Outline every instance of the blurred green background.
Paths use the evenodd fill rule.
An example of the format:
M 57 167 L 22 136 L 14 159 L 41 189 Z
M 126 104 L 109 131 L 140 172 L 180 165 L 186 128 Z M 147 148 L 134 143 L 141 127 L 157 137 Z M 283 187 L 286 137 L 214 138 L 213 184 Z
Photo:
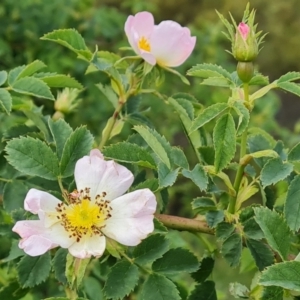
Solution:
M 69 74 L 77 78 L 85 87 L 80 96 L 82 101 L 77 113 L 66 116 L 67 121 L 74 127 L 85 123 L 98 140 L 106 121 L 113 111 L 111 104 L 94 84 L 104 80 L 99 73 L 85 75 L 87 65 L 68 50 L 57 44 L 39 40 L 44 34 L 56 29 L 74 28 L 80 32 L 93 52 L 97 44 L 99 50 L 113 51 L 123 55 L 118 48 L 128 45 L 123 27 L 127 16 L 143 10 L 148 10 L 154 14 L 156 23 L 166 19 L 174 20 L 191 29 L 193 35 L 197 36 L 196 48 L 190 58 L 178 70 L 183 74 L 193 65 L 206 62 L 220 65 L 231 71 L 235 71 L 235 61 L 224 49 L 230 49 L 230 44 L 221 32 L 226 30 L 215 12 L 216 9 L 227 18 L 229 10 L 239 23 L 248 1 L 224 0 L 149 0 L 145 1 L 135 0 L 21 0 L 0 0 L 0 70 L 9 70 L 17 66 L 29 63 L 38 58 L 48 65 L 48 71 Z M 256 61 L 256 69 L 273 80 L 289 71 L 300 71 L 300 19 L 299 0 L 251 0 L 249 5 L 257 10 L 258 29 L 268 33 L 263 48 Z M 299 119 L 300 101 L 293 95 L 276 92 L 270 96 L 260 99 L 255 107 L 252 123 L 267 130 L 290 146 L 299 140 L 300 126 Z M 141 100 L 144 107 L 150 109 L 147 115 L 160 133 L 166 135 L 172 145 L 180 145 L 189 154 L 189 149 L 177 115 L 159 98 L 144 96 Z M 171 74 L 166 74 L 166 80 L 160 90 L 168 95 L 183 91 L 193 94 L 202 104 L 210 104 L 227 100 L 229 94 L 227 90 L 201 86 L 198 79 L 191 78 L 191 86 L 184 85 L 179 78 Z M 196 188 L 185 184 L 177 184 L 171 191 L 168 212 L 183 215 L 189 215 L 191 210 L 189 205 L 191 194 L 187 195 L 186 191 Z M 229 281 L 237 280 L 243 281 L 237 270 L 232 270 L 226 267 L 226 275 L 222 272 L 215 272 L 215 279 L 218 283 L 218 289 L 227 290 Z M 55 112 L 53 103 L 37 100 L 36 104 L 44 107 L 44 113 L 51 115 Z M 114 141 L 124 138 L 130 131 L 130 124 L 123 131 L 123 135 Z M 226 264 L 222 260 L 216 270 L 223 270 Z M 250 267 L 246 265 L 241 267 L 245 270 Z M 249 285 L 248 277 L 244 280 Z M 1 119 L 7 123 L 8 119 Z

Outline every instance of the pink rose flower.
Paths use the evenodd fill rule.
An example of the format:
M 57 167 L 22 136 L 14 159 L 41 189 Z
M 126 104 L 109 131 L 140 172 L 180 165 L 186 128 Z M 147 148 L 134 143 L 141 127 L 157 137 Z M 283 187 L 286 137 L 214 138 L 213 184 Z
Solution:
M 74 175 L 77 189 L 68 195 L 68 202 L 63 202 L 50 194 L 36 189 L 31 189 L 26 196 L 24 204 L 24 209 L 38 215 L 39 220 L 18 221 L 12 229 L 22 237 L 19 245 L 28 255 L 35 256 L 42 255 L 50 249 L 59 246 L 68 249 L 71 255 L 80 259 L 103 255 L 106 245 L 106 236 L 126 246 L 135 246 L 150 233 L 154 230 L 153 219 L 157 204 L 154 194 L 148 189 L 142 189 L 123 195 L 133 183 L 133 174 L 126 168 L 112 161 L 105 161 L 99 150 L 92 150 L 89 156 L 85 156 L 77 161 Z
M 246 40 L 248 36 L 250 31 L 250 27 L 246 24 L 242 22 L 238 25 L 238 30 L 244 40 Z
M 196 41 L 196 37 L 192 37 L 189 29 L 173 21 L 164 21 L 157 25 L 154 24 L 154 19 L 152 14 L 148 12 L 141 12 L 133 16 L 129 16 L 125 24 L 125 32 L 129 42 L 134 51 L 147 62 L 152 65 L 158 64 L 162 66 L 171 67 L 175 67 L 180 65 L 189 57 L 195 46 Z

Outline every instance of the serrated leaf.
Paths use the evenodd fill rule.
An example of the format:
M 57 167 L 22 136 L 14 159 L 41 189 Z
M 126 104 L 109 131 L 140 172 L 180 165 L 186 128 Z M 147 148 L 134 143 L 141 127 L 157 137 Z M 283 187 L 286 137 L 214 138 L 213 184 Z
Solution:
M 180 148 L 176 147 L 172 147 L 171 156 L 171 161 L 174 162 L 175 165 L 180 167 L 183 168 L 188 169 L 189 167 L 188 161 L 184 153 Z
M 245 235 L 248 238 L 256 240 L 260 240 L 265 237 L 260 227 L 253 217 L 249 218 L 249 219 L 242 222 Z
M 280 158 L 274 158 L 269 160 L 268 160 L 261 171 L 261 182 L 263 187 L 265 187 L 269 185 L 274 184 L 281 180 L 285 179 L 293 170 L 293 165 L 287 162 L 283 162 Z
M 221 222 L 224 220 L 224 211 L 222 210 L 214 210 L 206 213 L 206 220 L 209 227 L 214 228 Z
M 14 82 L 12 86 L 11 87 L 14 91 L 22 94 L 29 95 L 36 97 L 54 100 L 54 97 L 51 92 L 49 87 L 42 80 L 32 77 L 24 77 Z
M 266 267 L 272 265 L 274 262 L 274 255 L 270 249 L 266 244 L 261 241 L 259 241 L 251 239 L 246 239 L 246 245 L 250 251 L 254 259 L 259 270 L 261 271 Z
M 17 180 L 13 180 L 10 182 L 6 183 L 3 193 L 3 203 L 5 210 L 9 213 L 18 208 L 23 207 L 24 203 L 24 200 L 28 191 L 28 187 L 24 185 L 23 181 Z
M 83 287 L 87 297 L 88 297 L 88 300 L 104 300 L 104 296 L 102 290 L 102 285 L 99 279 L 94 278 L 96 277 L 88 276 L 90 277 L 86 276 L 85 277 L 83 281 Z
M 18 79 L 25 77 L 30 76 L 39 70 L 46 67 L 46 66 L 43 62 L 39 60 L 36 60 L 31 63 L 25 66 L 25 68 L 20 72 L 16 78 L 16 80 L 20 80 Z
M 186 170 L 187 169 L 182 170 L 182 175 L 187 178 L 190 178 L 199 188 L 202 191 L 206 190 L 208 183 L 208 177 L 203 167 L 199 164 L 197 164 L 192 171 Z
M 197 210 L 197 212 L 202 213 L 203 213 L 209 210 L 215 210 L 216 208 L 216 204 L 213 200 L 212 198 L 204 197 L 196 197 L 192 202 L 192 208 L 193 210 Z
M 1 259 L 1 263 L 2 261 L 3 263 L 11 261 L 21 256 L 22 256 L 26 255 L 24 251 L 19 247 L 19 241 L 15 240 L 12 240 L 11 248 L 8 256 L 3 259 Z M 0 294 L 1 296 L 1 291 Z
M 126 295 L 128 295 L 134 288 L 138 282 L 139 274 L 138 267 L 125 260 L 121 260 L 114 265 L 110 270 L 108 274 L 106 282 L 104 288 L 104 292 L 108 299 L 124 299 Z
M 280 300 L 284 299 L 284 293 L 282 288 L 277 286 L 266 286 L 265 288 L 264 286 L 263 292 L 261 298 L 261 300 Z M 296 298 L 294 299 L 296 300 Z
M 238 101 L 237 100 L 234 104 L 234 107 L 236 111 L 239 116 L 239 120 L 237 130 L 237 136 L 241 135 L 246 129 L 248 126 L 250 118 L 250 114 L 249 111 L 242 102 Z
M 131 192 L 132 191 L 140 189 L 148 188 L 152 191 L 154 192 L 159 188 L 158 179 L 156 178 L 149 178 L 135 186 L 131 188 Z
M 92 59 L 92 54 L 88 49 L 83 38 L 82 37 L 75 29 L 59 29 L 46 34 L 40 39 L 45 40 L 47 40 L 55 42 L 64 46 L 78 54 L 79 54 L 88 59 Z
M 64 146 L 60 163 L 60 172 L 62 177 L 67 177 L 73 174 L 76 162 L 85 155 L 88 154 L 92 147 L 93 141 L 93 137 L 89 131 L 84 127 L 79 127 L 73 132 L 67 140 Z
M 56 145 L 56 152 L 59 159 L 61 159 L 63 149 L 68 138 L 69 138 L 73 131 L 69 124 L 64 121 L 66 120 L 62 119 L 59 119 L 55 121 L 51 119 L 49 119 L 49 127 L 54 140 Z
M 170 157 L 169 159 L 168 153 L 172 152 L 171 147 L 164 137 L 160 136 L 156 131 L 146 127 L 140 126 L 134 126 L 134 130 L 136 130 L 142 137 L 158 157 L 168 168 L 171 168 Z
M 297 144 L 289 151 L 288 156 L 288 161 L 295 162 L 300 161 L 300 143 Z
M 182 272 L 186 272 L 189 273 L 194 272 L 198 269 L 199 265 L 197 258 L 190 252 L 188 250 L 180 248 L 176 248 L 170 250 L 163 255 L 163 257 L 155 261 L 152 266 L 153 271 L 166 275 L 174 274 L 178 274 Z M 180 260 L 177 259 L 180 257 Z
M 193 132 L 212 120 L 226 110 L 228 107 L 227 103 L 217 103 L 210 106 L 205 109 L 197 116 L 193 122 L 189 132 Z
M 226 78 L 231 81 L 231 77 L 230 73 L 221 67 L 217 65 L 212 64 L 208 64 L 204 63 L 205 64 L 198 64 L 187 71 L 187 75 L 192 76 L 200 77 L 203 78 L 218 77 L 222 77 Z
M 57 250 L 53 259 L 53 269 L 55 274 L 55 278 L 60 282 L 64 284 L 67 284 L 67 279 L 65 274 L 67 257 L 68 251 L 69 250 L 61 248 Z
M 281 76 L 277 81 L 277 83 L 287 82 L 296 80 L 300 79 L 300 72 L 288 72 L 288 73 Z
M 282 259 L 285 260 L 287 256 L 289 250 L 291 238 L 290 232 L 285 220 L 274 211 L 272 211 L 266 208 L 261 207 L 257 208 L 258 207 L 254 208 L 256 222 L 258 223 L 264 233 L 266 240 L 273 250 L 278 252 Z
M 236 149 L 235 128 L 235 124 L 233 118 L 230 114 L 225 114 L 218 120 L 213 132 L 213 136 L 215 152 L 215 160 L 214 164 L 217 173 L 227 166 L 231 160 L 234 156 Z
M 180 300 L 179 293 L 174 283 L 165 277 L 161 275 L 157 274 L 150 274 L 149 276 L 142 287 L 141 293 L 138 298 L 138 300 L 171 300 L 169 299 L 176 300 Z
M 160 188 L 170 186 L 172 186 L 175 182 L 178 176 L 179 170 L 179 168 L 175 169 L 176 170 L 171 170 L 163 163 L 159 163 L 158 166 L 158 176 L 159 186 Z
M 25 256 L 21 259 L 17 267 L 18 277 L 19 277 L 19 281 L 23 288 L 30 287 L 37 285 L 46 280 L 49 275 L 51 267 L 51 259 L 50 252 L 48 252 L 38 257 Z
M 276 88 L 277 86 L 277 84 L 276 83 L 272 83 L 270 84 L 269 84 L 265 86 L 257 91 L 255 93 L 251 94 L 249 98 L 250 102 L 252 102 L 257 99 L 262 97 L 266 94 L 272 89 Z
M 212 281 L 206 281 L 202 283 L 197 285 L 193 291 L 192 291 L 190 296 L 186 299 L 189 300 L 217 300 L 217 294 L 215 288 L 215 283 Z
M 299 199 L 300 195 L 300 175 L 297 175 L 292 181 L 289 185 L 285 203 L 284 212 L 285 218 L 290 229 L 296 232 L 299 230 L 300 226 L 300 203 Z
M 69 76 L 61 74 L 57 74 L 55 75 L 39 77 L 39 79 L 46 83 L 49 87 L 53 87 L 58 88 L 58 87 L 65 88 L 71 88 L 82 89 L 83 87 L 77 80 Z
M 296 261 L 289 261 L 275 264 L 269 267 L 264 271 L 262 273 L 260 278 L 259 283 L 264 286 L 278 286 L 289 290 L 296 291 L 300 291 L 300 262 Z
M 235 267 L 239 264 L 241 256 L 242 250 L 242 240 L 241 236 L 237 233 L 234 233 L 228 237 L 224 242 L 222 245 L 221 252 L 226 261 L 228 262 L 231 267 Z
M 231 223 L 224 222 L 220 222 L 216 227 L 216 235 L 217 239 L 225 241 L 223 240 L 225 240 L 234 232 L 235 228 L 235 226 Z
M 210 77 L 205 79 L 199 84 L 204 85 L 212 86 L 225 87 L 230 87 L 232 83 L 232 81 L 227 78 L 221 77 Z
M 131 163 L 136 164 L 140 166 L 147 167 L 153 169 L 157 168 L 156 167 L 155 161 L 147 150 L 141 147 L 136 144 L 134 144 L 126 142 L 123 142 L 115 144 L 105 147 L 102 151 L 105 157 L 115 160 L 127 163 Z
M 269 80 L 268 76 L 264 76 L 261 74 L 255 74 L 251 79 L 249 83 L 249 85 L 267 85 L 269 84 Z
M 11 111 L 12 107 L 12 98 L 10 94 L 6 89 L 0 88 L 0 111 L 2 111 L 6 113 L 8 116 Z
M 8 75 L 8 84 L 11 86 L 15 81 L 18 76 L 22 71 L 23 70 L 24 70 L 26 66 L 24 64 L 23 66 L 19 66 L 11 70 Z
M 53 152 L 50 147 L 43 142 L 39 140 L 28 137 L 20 137 L 12 140 L 8 142 L 5 148 L 7 154 L 7 159 L 10 164 L 19 171 L 32 176 L 38 176 L 50 180 L 57 180 L 57 176 L 59 175 L 59 165 L 57 157 Z
M 143 265 L 151 263 L 162 256 L 164 253 L 168 251 L 169 247 L 169 243 L 164 236 L 159 234 L 155 234 L 150 236 L 144 240 L 137 246 L 134 249 L 133 254 L 132 254 L 135 262 L 139 264 Z
M 191 277 L 196 281 L 199 283 L 205 281 L 212 272 L 214 267 L 215 260 L 211 257 L 205 257 L 201 260 L 199 269 L 195 272 L 191 274 Z
M 230 283 L 229 287 L 229 291 L 232 296 L 237 299 L 243 298 L 248 299 L 249 293 L 250 293 L 248 288 L 245 286 L 237 282 L 233 282 L 235 283 Z
M 8 75 L 6 71 L 0 71 L 0 86 L 1 86 L 6 82 Z
M 300 96 L 300 85 L 293 82 L 279 82 L 281 83 L 277 83 L 277 86 L 282 89 L 286 91 L 294 94 L 298 96 Z

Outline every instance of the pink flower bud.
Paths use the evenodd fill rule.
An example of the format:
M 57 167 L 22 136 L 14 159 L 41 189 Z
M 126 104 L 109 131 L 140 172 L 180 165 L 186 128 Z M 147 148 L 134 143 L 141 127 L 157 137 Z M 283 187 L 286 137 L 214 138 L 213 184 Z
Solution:
M 250 27 L 246 24 L 242 22 L 238 25 L 238 30 L 240 33 L 243 39 L 246 40 L 248 35 L 250 31 Z

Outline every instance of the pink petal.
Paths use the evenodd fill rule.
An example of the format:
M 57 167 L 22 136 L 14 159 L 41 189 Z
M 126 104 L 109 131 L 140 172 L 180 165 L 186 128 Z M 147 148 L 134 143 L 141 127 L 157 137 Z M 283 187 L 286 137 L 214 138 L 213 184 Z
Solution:
M 243 39 L 246 40 L 250 31 L 250 27 L 245 23 L 241 22 L 238 26 L 238 30 L 240 33 Z
M 31 256 L 36 256 L 41 255 L 45 253 L 49 250 L 53 248 L 58 246 L 58 244 L 54 243 L 47 235 L 44 227 L 41 221 L 37 220 L 33 220 L 31 221 L 18 221 L 15 225 L 12 230 L 20 235 L 22 239 L 19 243 L 19 247 L 24 250 L 24 252 Z
M 72 256 L 82 259 L 91 257 L 92 256 L 98 257 L 102 255 L 105 250 L 106 242 L 105 237 L 103 236 L 98 235 L 94 235 L 90 237 L 85 236 L 79 241 L 81 242 L 75 242 L 70 248 L 69 246 L 69 251 Z
M 75 168 L 75 179 L 78 190 L 90 188 L 90 195 L 93 199 L 98 194 L 102 195 L 105 191 L 107 200 L 112 200 L 117 197 L 123 194 L 130 187 L 132 183 L 134 178 L 132 173 L 128 169 L 123 166 L 118 164 L 113 161 L 106 161 L 99 155 L 101 154 L 99 150 L 92 150 L 90 156 L 85 156 L 77 161 Z
M 148 12 L 140 12 L 133 16 L 129 16 L 125 24 L 125 32 L 127 36 L 129 42 L 131 46 L 137 54 L 141 54 L 140 53 L 138 45 L 138 42 L 141 37 L 149 38 L 153 30 L 154 26 L 154 19 L 152 14 Z
M 151 52 L 155 57 L 158 63 L 164 66 L 175 67 L 180 65 L 189 57 L 195 46 L 196 41 L 196 37 L 191 37 L 190 30 L 173 21 L 162 21 L 159 25 L 155 26 L 150 42 L 151 46 Z
M 28 192 L 24 201 L 24 209 L 31 212 L 31 213 L 36 214 L 40 212 L 38 211 L 50 212 L 54 212 L 56 207 L 61 201 L 55 197 L 48 193 L 32 188 Z
M 102 230 L 105 235 L 117 241 L 122 244 L 129 246 L 134 246 L 140 243 L 141 240 L 147 237 L 154 229 L 153 219 L 157 203 L 154 194 L 148 189 L 142 189 L 122 196 L 112 201 L 110 205 L 112 209 L 111 213 L 112 217 L 107 220 L 106 225 Z

